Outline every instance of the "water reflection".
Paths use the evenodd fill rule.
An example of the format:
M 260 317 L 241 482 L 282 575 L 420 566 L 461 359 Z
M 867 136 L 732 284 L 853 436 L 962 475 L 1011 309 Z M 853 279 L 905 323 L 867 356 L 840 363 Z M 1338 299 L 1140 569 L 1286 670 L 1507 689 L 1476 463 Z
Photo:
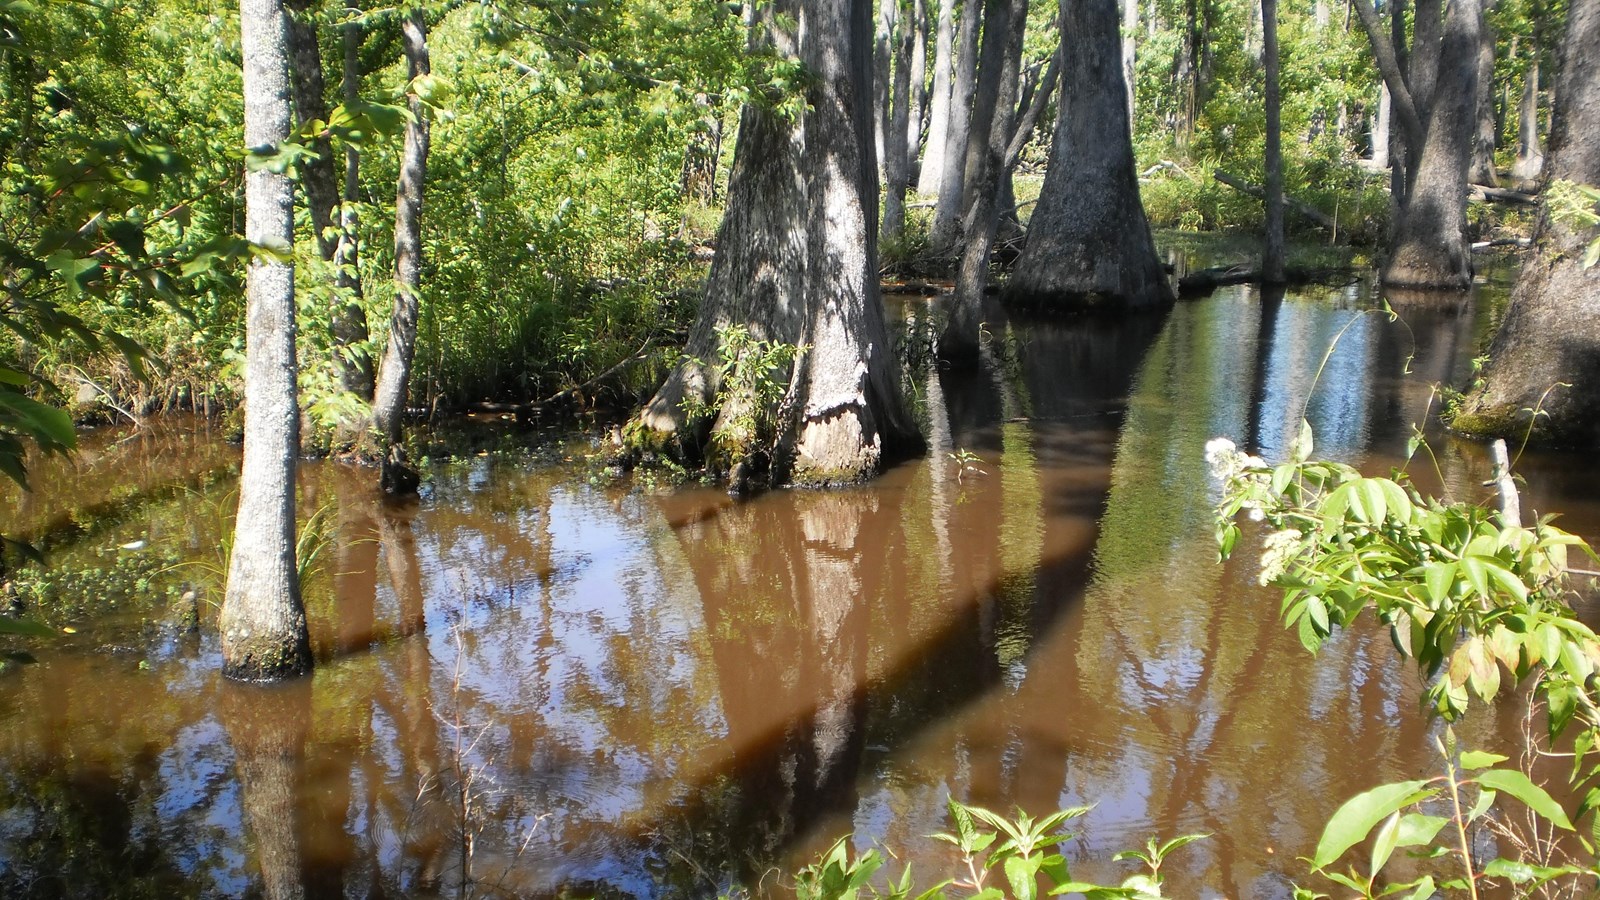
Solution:
M 951 873 L 952 858 L 923 836 L 942 829 L 947 795 L 996 808 L 1098 803 L 1072 852 L 1086 878 L 1120 877 L 1109 855 L 1154 833 L 1215 832 L 1168 864 L 1178 896 L 1282 896 L 1334 804 L 1378 779 L 1413 776 L 1430 765 L 1416 679 L 1377 633 L 1349 632 L 1313 659 L 1277 624 L 1277 598 L 1256 584 L 1248 548 L 1229 566 L 1216 565 L 1202 443 L 1220 433 L 1272 456 L 1281 454 L 1305 409 L 1323 451 L 1380 471 L 1399 463 L 1413 423 L 1425 421 L 1429 380 L 1463 373 L 1483 316 L 1478 300 L 1447 308 L 1392 300 L 1405 322 L 1390 322 L 1358 288 L 1264 296 L 1240 288 L 1137 322 L 1032 323 L 988 311 L 992 345 L 978 377 L 916 372 L 932 453 L 857 491 L 771 494 L 738 503 L 716 490 L 630 491 L 590 487 L 571 471 L 485 456 L 438 468 L 425 502 L 390 506 L 338 465 L 311 464 L 303 471 L 303 514 L 326 507 L 330 540 L 307 592 L 319 665 L 314 679 L 278 692 L 220 684 L 214 643 L 135 634 L 37 649 L 41 662 L 0 678 L 0 895 L 198 895 L 273 897 L 711 895 L 735 882 L 773 887 L 772 870 L 792 868 L 850 829 L 860 845 L 887 844 L 929 881 Z M 1473 447 L 1440 439 L 1418 481 L 1465 495 L 1480 490 L 1481 460 Z M 1528 469 L 1561 474 L 1529 492 L 1537 505 L 1575 507 L 1580 530 L 1600 514 L 1560 492 L 1592 492 L 1554 457 L 1528 457 Z M 1512 726 L 1485 716 L 1467 724 L 1472 737 Z

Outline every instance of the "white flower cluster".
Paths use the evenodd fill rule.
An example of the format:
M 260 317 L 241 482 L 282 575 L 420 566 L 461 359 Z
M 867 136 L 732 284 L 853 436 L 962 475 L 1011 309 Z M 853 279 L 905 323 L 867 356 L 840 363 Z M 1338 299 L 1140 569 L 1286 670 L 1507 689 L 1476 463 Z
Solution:
M 1298 553 L 1300 543 L 1303 537 L 1302 532 L 1296 529 L 1286 529 L 1268 534 L 1263 541 L 1263 549 L 1261 557 L 1261 570 L 1258 576 L 1258 583 L 1263 586 L 1268 586 L 1286 572 L 1290 563 Z
M 1223 437 L 1215 437 L 1205 444 L 1205 459 L 1213 476 L 1222 482 L 1226 482 L 1248 469 L 1257 468 L 1265 468 L 1267 464 L 1262 458 L 1241 452 L 1231 440 Z

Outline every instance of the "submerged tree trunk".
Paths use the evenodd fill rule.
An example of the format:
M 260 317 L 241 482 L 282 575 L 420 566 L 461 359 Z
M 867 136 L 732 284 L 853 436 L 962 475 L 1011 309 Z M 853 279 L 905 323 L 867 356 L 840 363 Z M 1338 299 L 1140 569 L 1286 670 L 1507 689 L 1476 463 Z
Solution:
M 1536 184 L 1544 170 L 1545 154 L 1540 139 L 1538 123 L 1538 96 L 1540 72 L 1539 61 L 1539 48 L 1535 45 L 1532 50 L 1518 105 L 1518 138 L 1517 155 L 1511 171 L 1512 178 L 1518 188 Z
M 1140 199 L 1122 75 L 1115 0 L 1069 0 L 1062 5 L 1061 44 L 1064 63 L 1058 115 L 1049 168 L 1030 226 L 1026 247 L 1007 288 L 1011 296 L 1057 307 L 1065 300 L 1103 300 L 1133 308 L 1156 307 L 1172 301 L 1172 291 L 1161 268 Z
M 640 415 L 639 426 L 655 443 L 673 435 L 694 444 L 707 420 L 691 418 L 690 410 L 711 408 L 710 435 L 726 435 L 746 453 L 771 453 L 769 478 L 815 484 L 852 482 L 875 474 L 888 452 L 917 438 L 903 407 L 877 287 L 876 166 L 872 156 L 871 56 L 872 8 L 868 0 L 806 2 L 763 9 L 760 35 L 770 35 L 780 56 L 799 56 L 813 75 L 808 110 L 798 122 L 787 122 L 752 104 L 744 110 L 726 210 L 706 294 L 683 360 Z M 719 384 L 720 331 L 731 325 L 746 328 L 752 337 L 801 347 L 779 408 L 765 411 L 778 421 L 770 448 L 748 446 L 756 436 L 739 432 L 749 420 L 751 397 L 729 395 L 745 387 Z M 779 25 L 797 18 L 806 37 L 803 47 Z
M 960 22 L 960 44 L 952 80 L 951 106 L 942 161 L 944 172 L 940 178 L 938 199 L 930 232 L 930 245 L 935 252 L 944 253 L 949 251 L 959 236 L 966 192 L 965 179 L 966 148 L 970 138 L 977 70 L 979 26 L 982 7 L 982 0 L 965 0 Z
M 369 337 L 368 324 L 363 303 L 363 289 L 359 271 L 359 216 L 356 207 L 360 194 L 360 151 L 352 145 L 345 149 L 345 168 L 343 202 L 340 207 L 338 240 L 334 255 L 336 295 L 333 300 L 332 318 L 333 355 L 342 388 L 369 402 L 373 398 L 374 376 L 372 359 L 365 346 Z M 341 86 L 344 104 L 351 105 L 359 100 L 361 74 L 359 56 L 362 39 L 362 26 L 359 20 L 351 20 L 342 27 L 344 62 Z
M 1477 45 L 1482 24 L 1482 8 L 1476 0 L 1451 4 L 1440 57 L 1443 61 L 1415 176 L 1398 225 L 1390 259 L 1382 275 L 1385 285 L 1421 289 L 1466 290 L 1471 284 L 1472 262 L 1465 230 L 1466 183 L 1476 125 L 1477 71 Z
M 244 449 L 238 489 L 239 502 L 220 625 L 224 675 L 239 681 L 272 681 L 304 673 L 313 665 L 298 582 L 294 508 L 298 436 L 293 265 L 258 256 L 248 265 L 247 286 Z M 271 147 L 287 139 L 290 129 L 286 20 L 280 0 L 242 0 L 240 16 L 244 66 L 245 145 L 249 148 Z M 288 176 L 261 170 L 246 173 L 246 240 L 288 252 L 293 246 L 293 188 Z
M 1530 431 L 1538 441 L 1589 446 L 1600 444 L 1600 266 L 1585 268 L 1582 259 L 1593 234 L 1555 220 L 1546 206 L 1541 215 L 1534 256 L 1522 269 L 1504 320 L 1491 345 L 1482 388 L 1471 395 L 1453 424 L 1459 431 L 1517 439 Z M 1600 0 L 1572 0 L 1555 95 L 1555 112 L 1551 136 L 1550 177 L 1582 184 L 1600 184 L 1600 60 L 1593 51 L 1600 43 Z
M 253 856 L 261 877 L 261 895 L 267 900 L 302 900 L 307 894 L 303 873 L 305 860 L 298 826 L 300 804 L 299 793 L 306 741 L 313 710 L 310 682 L 265 690 L 223 685 L 216 710 L 232 747 L 242 820 L 254 849 Z
M 422 100 L 413 93 L 409 100 L 413 118 L 406 127 L 396 198 L 395 249 L 395 299 L 389 327 L 388 342 L 379 369 L 373 405 L 373 421 L 380 440 L 384 441 L 382 482 L 386 492 L 407 494 L 416 488 L 415 476 L 407 473 L 398 447 L 415 351 L 419 313 L 422 260 L 422 211 L 430 137 L 429 121 Z M 430 73 L 426 23 L 421 9 L 412 11 L 401 26 L 410 81 Z
M 935 45 L 933 82 L 932 86 L 926 147 L 920 169 L 917 187 L 918 194 L 933 195 L 939 193 L 944 173 L 944 158 L 952 108 L 952 76 L 954 65 L 954 15 L 956 0 L 940 0 Z
M 1281 145 L 1281 105 L 1279 75 L 1280 62 L 1277 32 L 1277 0 L 1261 0 L 1265 73 L 1265 194 L 1265 219 L 1266 235 L 1262 261 L 1262 279 L 1269 283 L 1282 283 L 1284 276 L 1284 175 Z
M 969 144 L 968 176 L 973 188 L 973 199 L 964 217 L 962 248 L 951 317 L 940 341 L 941 357 L 977 363 L 982 299 L 988 279 L 989 261 L 997 235 L 1001 211 L 998 207 L 1005 170 L 1005 157 L 1013 137 L 1023 33 L 1026 27 L 1028 0 L 987 0 L 979 84 L 975 97 L 974 140 Z M 988 122 L 980 113 L 989 109 Z M 984 139 L 977 140 L 980 128 Z

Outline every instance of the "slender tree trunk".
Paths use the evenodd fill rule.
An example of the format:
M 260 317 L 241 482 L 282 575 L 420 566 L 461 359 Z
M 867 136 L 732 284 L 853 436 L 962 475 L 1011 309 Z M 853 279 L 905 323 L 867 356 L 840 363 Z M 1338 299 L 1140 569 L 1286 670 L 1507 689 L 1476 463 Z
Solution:
M 1494 81 L 1496 36 L 1485 17 L 1478 46 L 1478 88 L 1476 98 L 1476 125 L 1469 182 L 1489 186 L 1498 186 L 1498 179 L 1494 157 L 1496 145 L 1497 130 L 1494 102 Z M 1493 0 L 1484 0 L 1483 8 L 1485 12 L 1493 8 Z
M 1407 82 L 1420 118 L 1427 124 L 1435 97 L 1442 61 L 1443 21 L 1443 0 L 1413 0 L 1413 32 L 1410 50 Z
M 910 162 L 906 140 L 888 140 L 887 157 L 883 165 L 886 174 L 882 233 L 884 238 L 897 241 L 905 230 L 905 200 L 908 187 Z M 906 135 L 910 129 L 911 57 L 915 40 L 915 21 L 908 18 L 900 30 L 895 47 L 894 62 L 894 74 L 891 87 L 891 104 L 893 108 L 888 133 L 892 136 Z
M 422 211 L 430 137 L 428 115 L 420 98 L 413 93 L 409 100 L 413 119 L 406 127 L 396 199 L 395 246 L 395 276 L 396 294 L 389 329 L 389 339 L 379 367 L 373 406 L 374 428 L 385 443 L 383 460 L 385 489 L 395 493 L 408 493 L 416 487 L 414 477 L 404 475 L 397 455 L 415 350 L 421 298 L 422 244 Z M 411 81 L 430 73 L 426 22 L 420 8 L 409 13 L 402 26 L 402 37 Z
M 1392 98 L 1387 85 L 1380 84 L 1380 92 L 1378 106 L 1371 135 L 1371 158 L 1374 166 L 1380 169 L 1388 167 L 1390 160 L 1390 151 L 1392 119 Z
M 969 145 L 968 178 L 973 187 L 973 200 L 965 215 L 961 255 L 951 317 L 940 342 L 940 356 L 973 364 L 977 363 L 983 292 L 987 285 L 989 265 L 1002 211 L 998 207 L 1005 170 L 1005 156 L 1014 134 L 1022 41 L 1028 10 L 1027 0 L 987 0 L 978 88 L 975 96 L 974 139 Z M 986 109 L 991 111 L 985 122 L 981 112 Z M 981 128 L 983 141 L 977 140 Z
M 867 0 L 807 0 L 801 58 L 814 76 L 810 105 L 804 117 L 805 151 L 803 162 L 808 202 L 807 316 L 787 403 L 792 418 L 780 442 L 779 471 L 804 484 L 843 484 L 874 476 L 889 454 L 918 440 L 897 384 L 897 368 L 890 349 L 877 277 L 876 166 L 871 154 L 870 57 L 871 8 Z
M 886 164 L 887 158 L 886 134 L 890 133 L 891 103 L 890 97 L 894 40 L 898 16 L 898 0 L 878 0 L 878 12 L 874 54 L 874 68 L 872 85 L 875 159 L 882 165 Z
M 965 193 L 965 153 L 971 131 L 972 101 L 976 85 L 979 27 L 982 8 L 982 0 L 965 0 L 960 21 L 960 44 L 952 81 L 951 108 L 942 162 L 944 167 L 930 235 L 930 245 L 936 253 L 948 252 L 959 236 Z
M 957 0 L 940 0 L 935 46 L 934 70 L 926 147 L 920 169 L 917 190 L 920 195 L 935 195 L 939 193 L 944 173 L 944 158 L 952 109 L 952 76 L 954 65 L 954 12 Z
M 242 681 L 271 681 L 306 673 L 312 664 L 305 614 L 301 603 L 297 573 L 294 506 L 298 441 L 293 264 L 256 256 L 247 269 L 247 298 L 244 448 L 234 540 L 220 621 L 224 675 Z M 280 0 L 242 0 L 240 16 L 244 69 L 245 145 L 249 148 L 269 147 L 287 139 L 290 127 L 286 18 Z M 261 170 L 246 172 L 246 240 L 287 252 L 293 247 L 293 188 L 288 176 Z
M 927 109 L 928 92 L 927 77 L 927 48 L 928 29 L 927 0 L 913 0 L 912 15 L 910 21 L 913 32 L 913 41 L 909 76 L 910 94 L 906 133 L 906 150 L 908 165 L 908 179 L 917 177 L 918 161 L 922 144 L 922 135 Z
M 328 116 L 322 60 L 310 0 L 286 0 L 288 41 L 290 54 L 293 98 L 297 126 L 315 120 L 327 121 Z M 310 144 L 315 156 L 302 162 L 299 167 L 315 243 L 322 260 L 333 261 L 337 239 L 331 228 L 339 201 L 330 140 L 318 137 Z
M 373 398 L 374 378 L 372 359 L 365 346 L 369 337 L 368 324 L 363 303 L 363 289 L 359 271 L 359 216 L 357 205 L 360 195 L 360 151 L 352 146 L 345 149 L 345 168 L 343 198 L 339 213 L 340 227 L 334 258 L 336 270 L 336 295 L 333 301 L 332 317 L 333 355 L 342 388 L 369 402 Z M 361 76 L 359 54 L 363 36 L 360 20 L 351 20 L 342 27 L 344 57 L 342 83 L 343 102 L 350 106 L 359 100 Z
M 1593 447 L 1600 444 L 1600 266 L 1584 268 L 1583 260 L 1593 229 L 1576 229 L 1553 218 L 1546 207 L 1540 216 L 1534 257 L 1523 267 L 1503 322 L 1492 343 L 1481 389 L 1469 397 L 1464 413 L 1452 424 L 1461 431 L 1517 439 L 1530 432 L 1542 442 Z M 1553 126 L 1550 137 L 1549 177 L 1583 184 L 1600 185 L 1600 59 L 1593 50 L 1600 45 L 1600 0 L 1572 0 L 1555 93 Z
M 1139 0 L 1122 0 L 1122 59 L 1123 77 L 1128 89 L 1128 115 L 1131 128 L 1136 119 L 1136 37 L 1139 25 Z
M 1262 279 L 1269 283 L 1281 283 L 1284 277 L 1284 174 L 1281 141 L 1280 61 L 1277 32 L 1277 0 L 1261 0 L 1265 70 L 1265 113 L 1266 125 L 1265 148 L 1266 237 L 1262 263 Z
M 1471 159 L 1477 95 L 1477 45 L 1482 24 L 1482 8 L 1476 0 L 1452 3 L 1443 42 L 1435 101 L 1431 105 L 1427 131 L 1410 193 L 1402 211 L 1391 256 L 1382 276 L 1386 285 L 1422 289 L 1466 290 L 1471 283 L 1472 263 L 1465 231 L 1466 180 Z
M 1064 300 L 1103 301 L 1134 308 L 1158 307 L 1170 302 L 1173 294 L 1159 263 L 1140 199 L 1122 75 L 1115 0 L 1070 0 L 1062 4 L 1061 45 L 1064 62 L 1058 115 L 1049 169 L 1030 224 L 1027 244 L 1007 290 L 1014 297 L 1059 307 Z
M 1545 165 L 1545 154 L 1540 139 L 1538 117 L 1538 97 L 1540 73 L 1539 61 L 1540 49 L 1535 43 L 1531 48 L 1530 60 L 1524 78 L 1523 88 L 1518 105 L 1518 138 L 1517 155 L 1511 171 L 1513 180 L 1520 186 L 1526 187 L 1537 183 Z

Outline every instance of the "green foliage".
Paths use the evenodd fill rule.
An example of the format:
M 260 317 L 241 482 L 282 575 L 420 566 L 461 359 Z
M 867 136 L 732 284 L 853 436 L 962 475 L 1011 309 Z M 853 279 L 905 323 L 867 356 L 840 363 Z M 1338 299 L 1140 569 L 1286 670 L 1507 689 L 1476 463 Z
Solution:
M 933 838 L 957 848 L 959 875 L 918 892 L 909 866 L 882 891 L 872 879 L 887 861 L 874 849 L 855 857 L 849 852 L 848 837 L 840 839 L 819 861 L 801 870 L 796 877 L 796 894 L 803 900 L 854 900 L 866 896 L 896 900 L 946 900 L 953 897 L 969 897 L 978 900 L 1032 900 L 1049 895 L 1080 894 L 1088 900 L 1161 900 L 1160 868 L 1168 854 L 1207 835 L 1186 835 L 1163 843 L 1151 838 L 1144 850 L 1118 853 L 1115 860 L 1138 859 L 1146 869 L 1113 886 L 1073 880 L 1067 860 L 1057 848 L 1077 836 L 1063 827 L 1090 811 L 1090 807 L 1072 807 L 1035 819 L 1019 809 L 1013 819 L 951 798 L 947 801 L 954 832 L 934 834 Z
M 1543 195 L 1552 217 L 1581 235 L 1600 228 L 1600 188 L 1587 185 L 1580 185 L 1564 179 L 1556 179 L 1546 186 Z M 1584 269 L 1590 268 L 1600 261 L 1600 234 L 1588 243 L 1583 260 Z
M 1473 504 L 1449 504 L 1421 496 L 1402 474 L 1392 478 L 1365 477 L 1347 464 L 1310 460 L 1312 437 L 1305 424 L 1288 462 L 1275 466 L 1242 454 L 1225 441 L 1208 446 L 1208 457 L 1226 484 L 1226 496 L 1219 512 L 1218 537 L 1224 558 L 1231 553 L 1240 532 L 1234 520 L 1244 510 L 1265 523 L 1260 581 L 1283 589 L 1282 615 L 1308 649 L 1316 651 L 1336 627 L 1347 627 L 1367 609 L 1389 628 L 1394 646 L 1431 676 L 1444 673 L 1428 687 L 1428 701 L 1438 713 L 1452 719 L 1466 711 L 1473 693 L 1487 703 L 1499 693 L 1503 673 L 1516 682 L 1537 670 L 1539 689 L 1552 705 L 1551 730 L 1560 732 L 1580 701 L 1594 708 L 1585 685 L 1600 663 L 1600 641 L 1569 607 L 1568 554 L 1571 549 L 1594 556 L 1583 541 L 1543 520 L 1528 528 L 1500 521 L 1497 515 Z
M 717 421 L 710 433 L 710 445 L 706 457 L 714 469 L 730 469 L 753 456 L 769 452 L 777 436 L 780 403 L 787 389 L 794 362 L 802 348 L 778 341 L 757 339 L 744 324 L 727 324 L 716 329 L 719 360 L 715 370 L 716 393 L 707 403 L 697 394 L 691 394 L 683 401 L 683 410 L 691 426 L 704 423 L 713 418 Z M 695 364 L 703 368 L 707 364 L 696 359 Z

